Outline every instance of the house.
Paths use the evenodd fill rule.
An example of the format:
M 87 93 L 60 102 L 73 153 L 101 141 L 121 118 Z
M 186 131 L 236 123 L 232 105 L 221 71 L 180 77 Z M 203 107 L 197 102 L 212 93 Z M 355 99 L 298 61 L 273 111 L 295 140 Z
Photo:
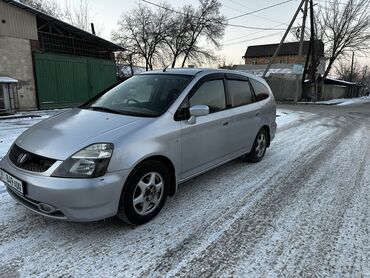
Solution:
M 102 90 L 113 84 L 117 81 L 114 51 L 124 51 L 122 47 L 66 23 L 60 20 L 14 0 L 0 0 L 0 76 L 8 76 L 17 80 L 19 110 L 65 107 L 72 107 L 84 102 Z
M 272 62 L 274 64 L 304 64 L 309 50 L 310 41 L 303 41 L 302 56 L 299 56 L 299 49 L 300 41 L 294 42 L 283 43 L 277 56 Z M 243 58 L 246 64 L 261 65 L 267 65 L 279 45 L 280 44 L 266 44 L 264 45 L 260 45 L 248 46 Z M 322 41 L 318 40 L 315 41 L 316 53 L 321 60 L 324 56 L 324 45 Z
M 302 78 L 306 59 L 309 52 L 309 41 L 303 41 L 302 56 L 299 55 L 299 50 L 300 42 L 293 42 L 283 43 L 276 58 L 273 59 L 271 66 L 265 77 L 271 88 L 275 98 L 278 101 L 298 101 L 305 97 L 302 88 Z M 231 69 L 241 71 L 259 76 L 262 76 L 266 68 L 279 45 L 280 44 L 267 44 L 263 45 L 248 46 L 248 47 L 243 57 L 245 63 L 241 65 L 236 65 Z M 320 64 L 317 70 L 317 74 L 323 74 L 325 66 L 324 51 L 324 45 L 322 41 L 318 40 L 315 42 L 316 52 L 320 60 Z

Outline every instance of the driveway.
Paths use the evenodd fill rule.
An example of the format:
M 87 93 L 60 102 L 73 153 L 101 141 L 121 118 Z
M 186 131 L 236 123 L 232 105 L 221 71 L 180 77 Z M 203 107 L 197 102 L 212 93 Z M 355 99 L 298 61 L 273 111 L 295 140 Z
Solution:
M 277 276 L 370 276 L 370 103 L 341 106 L 292 105 L 280 105 L 281 111 L 293 111 L 298 117 L 279 125 L 276 138 L 263 161 L 254 165 L 238 159 L 211 171 L 180 186 L 178 194 L 169 199 L 161 213 L 152 221 L 142 226 L 134 227 L 123 224 L 114 218 L 92 223 L 71 223 L 52 220 L 36 215 L 17 204 L 6 194 L 0 194 L 0 276 L 41 277 L 83 277 L 183 277 L 234 276 L 238 277 Z

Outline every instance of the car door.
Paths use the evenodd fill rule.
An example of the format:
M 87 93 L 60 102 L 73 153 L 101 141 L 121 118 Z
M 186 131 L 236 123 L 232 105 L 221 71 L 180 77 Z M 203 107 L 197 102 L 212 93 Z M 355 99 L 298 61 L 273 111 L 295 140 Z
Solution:
M 197 117 L 195 124 L 190 124 L 187 117 L 181 121 L 181 150 L 182 172 L 179 178 L 185 179 L 206 170 L 211 167 L 223 161 L 224 157 L 230 152 L 229 137 L 229 131 L 228 127 L 230 114 L 226 107 L 226 97 L 224 83 L 224 75 L 220 74 L 216 74 L 202 79 L 194 86 L 180 109 L 187 109 L 192 106 L 201 104 L 210 106 L 210 114 L 205 116 Z
M 245 153 L 250 151 L 260 127 L 260 104 L 256 100 L 251 86 L 247 77 L 234 74 L 226 74 L 226 85 L 229 105 L 231 115 L 229 123 L 232 151 L 232 153 Z

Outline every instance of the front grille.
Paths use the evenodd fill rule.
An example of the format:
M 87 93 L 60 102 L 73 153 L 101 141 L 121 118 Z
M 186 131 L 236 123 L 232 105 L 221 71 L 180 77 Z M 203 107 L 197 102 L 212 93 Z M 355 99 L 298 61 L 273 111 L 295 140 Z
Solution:
M 11 150 L 10 149 L 9 157 L 12 163 L 18 167 L 22 169 L 34 172 L 44 172 L 48 170 L 56 161 L 56 160 L 40 156 L 29 152 L 21 148 L 15 144 L 14 144 Z M 23 160 L 19 158 L 24 155 L 26 156 Z

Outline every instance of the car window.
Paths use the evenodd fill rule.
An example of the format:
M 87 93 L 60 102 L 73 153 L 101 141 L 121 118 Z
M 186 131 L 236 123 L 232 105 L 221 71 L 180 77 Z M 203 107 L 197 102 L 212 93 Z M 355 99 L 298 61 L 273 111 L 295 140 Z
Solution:
M 164 74 L 149 74 L 147 75 L 140 75 L 134 76 L 113 88 L 98 98 L 92 101 L 83 108 L 100 110 L 113 111 L 119 113 L 136 116 L 158 116 L 164 113 L 169 106 L 177 97 L 186 86 L 193 76 L 186 75 Z
M 227 80 L 228 92 L 230 100 L 230 103 L 232 107 L 237 107 L 239 106 L 248 104 L 253 102 L 254 101 L 252 92 L 249 84 L 248 81 L 234 80 Z
M 267 87 L 263 84 L 262 83 L 251 78 L 250 77 L 250 81 L 255 92 L 257 101 L 262 100 L 269 97 L 269 91 Z
M 222 110 L 226 108 L 225 92 L 224 87 L 223 80 L 211 80 L 213 81 L 208 81 L 201 85 L 194 94 L 189 100 L 190 106 L 197 105 L 208 105 L 211 113 L 216 112 Z

